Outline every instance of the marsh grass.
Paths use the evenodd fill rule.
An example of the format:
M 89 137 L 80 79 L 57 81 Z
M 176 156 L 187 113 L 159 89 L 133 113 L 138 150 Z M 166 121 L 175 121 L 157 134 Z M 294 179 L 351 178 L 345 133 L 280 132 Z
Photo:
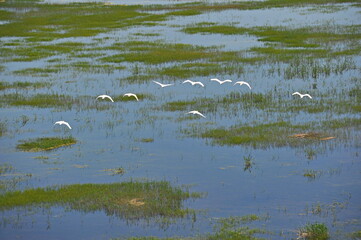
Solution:
M 0 122 L 0 137 L 4 135 L 5 134 L 7 130 L 5 122 Z
M 127 41 L 129 42 L 115 44 L 112 48 L 117 49 L 121 51 L 126 48 L 128 51 L 123 53 L 105 57 L 100 60 L 107 62 L 117 63 L 126 62 L 139 62 L 147 64 L 157 64 L 173 62 L 186 61 L 192 61 L 204 59 L 208 58 L 214 55 L 209 50 L 213 48 L 209 48 L 196 46 L 189 44 L 182 44 L 178 43 L 174 44 L 166 43 L 158 41 L 156 42 L 134 41 Z
M 300 146 L 322 141 L 324 136 L 328 136 L 333 133 L 337 133 L 337 130 L 352 129 L 358 129 L 361 125 L 361 120 L 357 118 L 343 118 L 345 119 L 340 119 L 318 122 L 310 122 L 302 124 L 293 124 L 289 122 L 282 121 L 264 124 L 246 125 L 234 126 L 229 128 L 201 129 L 201 132 L 197 131 L 190 133 L 191 136 L 212 139 L 212 144 L 225 145 L 246 145 L 254 147 L 261 147 Z M 301 132 L 315 133 L 320 137 L 312 138 L 293 138 L 292 135 Z M 345 140 L 340 135 L 340 139 Z M 329 134 L 325 134 L 326 131 Z
M 59 68 L 49 67 L 47 68 L 27 68 L 19 70 L 13 71 L 13 74 L 18 75 L 25 76 L 44 77 L 48 77 L 52 74 L 56 74 L 60 72 L 60 70 Z
M 166 217 L 184 217 L 191 212 L 191 209 L 182 209 L 182 202 L 187 199 L 200 197 L 199 193 L 192 193 L 185 191 L 179 187 L 172 187 L 167 181 L 147 181 L 143 182 L 137 181 L 132 181 L 128 182 L 103 184 L 78 184 L 53 187 L 31 189 L 20 191 L 8 192 L 0 196 L 0 210 L 7 210 L 20 207 L 38 207 L 43 208 L 51 206 L 59 206 L 82 212 L 104 211 L 108 215 L 113 215 L 127 219 L 134 219 L 155 217 L 159 216 Z M 138 206 L 130 203 L 136 199 L 144 203 Z
M 52 86 L 50 82 L 17 82 L 19 81 L 11 83 L 5 82 L 0 82 L 0 90 L 11 89 L 15 88 L 16 89 L 33 88 L 35 89 L 40 88 Z
M 315 223 L 311 224 L 308 224 L 304 227 L 299 230 L 299 237 L 308 240 L 326 240 L 330 238 L 328 231 L 328 229 L 326 225 L 322 223 Z
M 27 97 L 22 94 L 15 93 L 13 94 L 4 94 L 2 100 L 3 103 L 8 104 L 14 106 L 26 106 L 37 107 L 42 108 L 57 107 L 71 108 L 73 104 L 79 103 L 79 101 L 72 98 L 72 97 L 64 95 L 52 94 L 38 94 L 31 96 Z
M 0 176 L 11 172 L 15 169 L 12 167 L 12 165 L 5 163 L 3 164 L 1 164 L 0 167 Z
M 46 151 L 58 148 L 75 144 L 77 142 L 75 138 L 71 137 L 64 138 L 56 137 L 46 137 L 42 138 L 32 139 L 25 141 L 20 141 L 16 148 L 18 149 L 18 150 L 31 152 Z
M 127 239 L 128 240 L 220 240 L 218 239 L 227 240 L 260 240 L 265 238 L 259 238 L 254 235 L 261 234 L 271 234 L 265 230 L 258 228 L 252 228 L 243 225 L 250 222 L 263 220 L 266 218 L 252 214 L 244 216 L 233 216 L 226 218 L 221 218 L 216 222 L 214 224 L 214 229 L 213 233 L 204 234 L 198 235 L 194 237 L 167 237 L 163 238 L 151 236 L 147 237 L 116 238 L 111 240 Z
M 303 176 L 307 178 L 309 179 L 307 180 L 315 180 L 315 179 L 320 177 L 322 173 L 321 171 L 313 170 L 304 170 L 304 172 Z
M 82 96 L 74 97 L 66 95 L 58 94 L 36 94 L 31 96 L 27 96 L 23 94 L 17 93 L 13 93 L 9 94 L 4 94 L 0 100 L 0 104 L 3 106 L 15 106 L 19 107 L 21 106 L 39 108 L 47 108 L 66 109 L 89 110 L 99 110 L 97 111 L 107 110 L 111 108 L 111 106 L 106 104 L 101 103 L 100 100 L 96 101 L 95 97 L 86 96 Z

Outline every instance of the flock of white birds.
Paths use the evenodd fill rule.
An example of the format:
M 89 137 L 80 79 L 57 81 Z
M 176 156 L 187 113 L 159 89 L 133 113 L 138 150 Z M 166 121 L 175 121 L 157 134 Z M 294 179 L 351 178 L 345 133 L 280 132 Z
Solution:
M 197 85 L 201 86 L 199 87 L 203 87 L 205 86 L 202 82 L 198 81 L 193 81 L 188 79 L 188 80 L 183 81 L 182 84 L 188 83 L 192 85 L 192 86 Z M 224 80 L 220 80 L 217 78 L 213 78 L 209 81 L 214 81 L 219 83 L 221 85 L 225 83 L 232 83 L 233 81 L 229 79 Z M 241 85 L 239 86 L 246 85 L 250 90 L 252 89 L 249 83 L 244 81 L 238 81 L 233 84 L 233 86 L 237 85 Z M 206 118 L 206 116 L 196 110 L 193 110 L 188 112 L 185 114 L 189 114 L 198 115 L 204 118 Z M 64 125 L 68 127 L 70 129 L 72 129 L 69 123 L 65 121 L 58 121 L 53 125 Z M 298 95 L 300 98 L 307 97 L 311 99 L 313 98 L 308 94 L 302 94 L 298 92 L 295 92 L 291 94 L 293 95 Z M 161 83 L 157 81 L 152 82 L 156 84 L 163 88 L 172 86 L 175 84 L 167 84 Z M 139 99 L 137 95 L 133 93 L 126 93 L 122 96 L 125 97 L 133 97 L 138 101 L 140 100 Z M 107 98 L 108 99 L 112 102 L 114 102 L 114 100 L 108 95 L 103 94 L 105 95 L 99 95 L 96 99 L 96 100 L 100 98 L 103 99 Z

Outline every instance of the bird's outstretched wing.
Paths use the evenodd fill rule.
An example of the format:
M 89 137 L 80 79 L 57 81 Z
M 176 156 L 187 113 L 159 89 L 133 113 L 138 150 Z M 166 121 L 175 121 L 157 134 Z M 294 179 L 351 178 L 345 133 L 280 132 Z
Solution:
M 131 96 L 135 98 L 136 98 L 137 101 L 139 101 L 139 100 L 136 94 L 132 93 L 128 93 L 124 94 L 124 96 L 131 97 Z
M 186 80 L 182 82 L 182 84 L 187 83 L 191 83 L 193 86 L 194 82 L 190 80 Z
M 191 85 L 193 85 L 196 84 L 201 86 L 204 87 L 204 84 L 201 82 L 193 82 L 195 83 Z
M 200 116 L 204 118 L 206 118 L 203 114 L 198 111 L 193 110 L 193 111 L 188 112 L 187 114 L 194 114 L 195 116 L 195 114 Z
M 152 81 L 155 83 L 162 87 L 162 88 L 174 85 L 175 84 L 164 84 L 156 81 Z
M 251 88 L 251 87 L 249 83 L 244 81 L 236 81 L 238 82 L 234 83 L 234 85 L 238 84 L 241 85 L 245 85 L 249 87 L 250 90 Z

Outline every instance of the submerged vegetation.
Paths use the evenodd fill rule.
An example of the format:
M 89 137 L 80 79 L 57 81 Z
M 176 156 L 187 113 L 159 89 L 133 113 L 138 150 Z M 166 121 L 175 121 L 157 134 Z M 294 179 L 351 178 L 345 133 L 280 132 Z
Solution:
M 3 210 L 29 206 L 42 208 L 52 206 L 59 206 L 79 211 L 86 212 L 103 211 L 108 215 L 113 215 L 128 219 L 148 218 L 160 216 L 169 217 L 183 217 L 190 213 L 191 209 L 182 209 L 182 202 L 189 198 L 197 198 L 201 195 L 197 193 L 191 193 L 178 187 L 172 187 L 167 181 L 150 181 L 144 182 L 132 181 L 128 182 L 103 184 L 80 184 L 68 185 L 57 187 L 39 188 L 20 191 L 8 192 L 0 196 L 0 209 Z
M 76 139 L 72 137 L 63 138 L 55 137 L 46 137 L 44 138 L 39 138 L 25 141 L 21 141 L 21 143 L 17 145 L 17 149 L 18 149 L 22 151 L 28 151 L 32 152 L 45 151 L 54 149 L 75 144 L 76 143 Z

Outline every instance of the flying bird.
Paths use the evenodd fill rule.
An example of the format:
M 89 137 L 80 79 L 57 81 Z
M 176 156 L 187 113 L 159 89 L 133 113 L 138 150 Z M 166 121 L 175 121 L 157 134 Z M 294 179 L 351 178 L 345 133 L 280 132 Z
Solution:
M 122 96 L 133 97 L 138 101 L 139 101 L 139 100 L 136 94 L 132 93 L 127 93 Z
M 152 81 L 155 83 L 162 87 L 162 88 L 174 85 L 175 84 L 164 84 L 156 81 Z
M 298 92 L 294 92 L 294 93 L 291 94 L 294 95 L 299 95 L 301 99 L 302 98 L 305 97 L 305 96 L 310 98 L 311 99 L 313 98 L 308 94 L 302 94 Z
M 199 82 L 195 82 L 190 80 L 185 80 L 185 82 L 184 80 L 182 84 L 187 83 L 189 83 L 193 85 L 191 86 L 195 85 L 199 85 L 203 87 L 204 87 L 204 84 L 198 81 Z
M 247 85 L 249 88 L 250 90 L 251 88 L 250 84 L 244 81 L 236 81 L 238 82 L 234 83 L 234 85 L 239 84 L 240 86 L 243 85 Z
M 206 118 L 203 114 L 198 111 L 192 110 L 194 111 L 191 111 L 185 114 L 191 114 L 198 115 L 204 118 Z
M 68 122 L 64 121 L 58 121 L 54 123 L 54 125 L 59 124 L 60 125 L 64 125 L 62 124 L 66 125 L 69 129 L 72 129 Z
M 110 99 L 113 103 L 114 101 L 113 100 L 110 96 L 106 95 L 99 95 L 96 99 L 100 98 L 103 99 L 107 98 Z
M 216 78 L 213 78 L 209 80 L 214 81 L 215 81 L 219 83 L 219 84 L 223 84 L 227 82 L 232 82 L 232 80 L 226 79 L 228 80 L 224 80 L 222 81 Z

